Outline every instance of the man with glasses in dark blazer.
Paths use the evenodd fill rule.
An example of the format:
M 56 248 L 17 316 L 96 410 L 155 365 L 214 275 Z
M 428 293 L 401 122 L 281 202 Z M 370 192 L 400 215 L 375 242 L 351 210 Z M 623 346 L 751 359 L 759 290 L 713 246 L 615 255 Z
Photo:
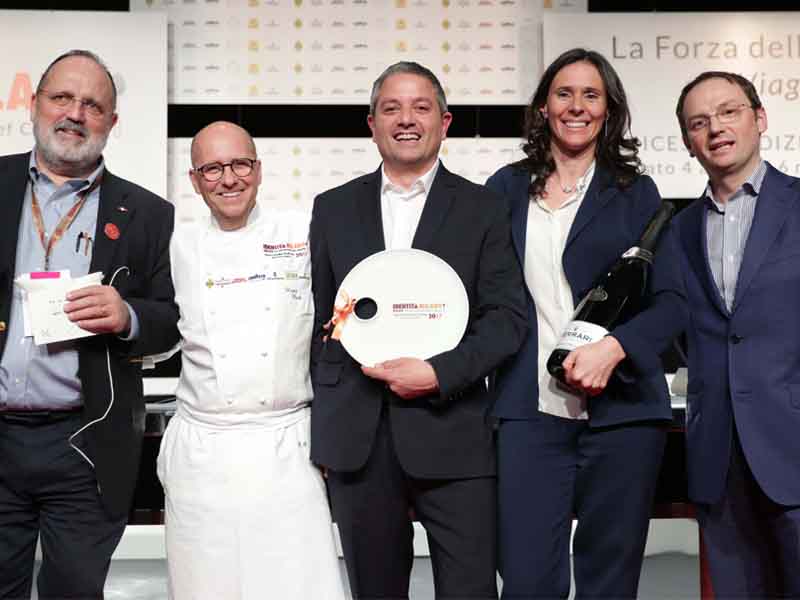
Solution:
M 144 423 L 140 356 L 166 351 L 178 341 L 177 318 L 169 267 L 168 246 L 173 224 L 173 208 L 162 199 L 107 170 L 101 153 L 116 122 L 116 89 L 111 74 L 96 54 L 76 49 L 57 58 L 46 69 L 32 99 L 31 116 L 36 144 L 32 152 L 0 157 L 0 180 L 4 191 L 0 209 L 0 598 L 30 597 L 37 537 L 41 539 L 42 565 L 37 579 L 39 598 L 101 598 L 111 556 L 124 531 L 136 481 Z M 15 278 L 50 278 L 66 269 L 73 278 L 102 271 L 102 283 L 69 292 L 63 309 L 70 321 L 94 336 L 39 346 L 28 333 L 23 293 Z
M 701 74 L 683 88 L 676 110 L 685 145 L 707 173 L 709 181 L 701 197 L 676 217 L 691 318 L 688 330 L 687 455 L 689 494 L 696 505 L 716 598 L 800 598 L 800 372 L 800 180 L 778 171 L 760 156 L 760 138 L 767 128 L 767 114 L 751 82 L 738 74 L 712 71 Z

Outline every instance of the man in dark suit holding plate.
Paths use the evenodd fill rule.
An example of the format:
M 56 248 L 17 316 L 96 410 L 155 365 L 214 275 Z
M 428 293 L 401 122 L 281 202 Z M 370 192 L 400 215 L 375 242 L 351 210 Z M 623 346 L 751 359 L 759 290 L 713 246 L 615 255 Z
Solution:
M 415 63 L 402 62 L 388 67 L 373 85 L 368 123 L 384 163 L 378 170 L 322 194 L 315 199 L 310 235 L 313 289 L 316 313 L 312 352 L 312 379 L 315 395 L 312 412 L 312 460 L 326 470 L 334 518 L 338 524 L 354 598 L 407 598 L 413 554 L 411 508 L 427 531 L 437 598 L 496 598 L 495 567 L 495 459 L 492 429 L 486 418 L 489 399 L 484 379 L 496 366 L 516 352 L 527 332 L 521 273 L 511 245 L 508 209 L 504 201 L 487 190 L 447 171 L 437 157 L 451 121 L 442 87 L 431 71 Z M 342 279 L 363 259 L 384 249 L 415 248 L 429 252 L 445 260 L 461 278 L 470 302 L 470 316 L 464 336 L 455 348 L 425 360 L 401 357 L 375 365 L 359 365 L 326 330 Z

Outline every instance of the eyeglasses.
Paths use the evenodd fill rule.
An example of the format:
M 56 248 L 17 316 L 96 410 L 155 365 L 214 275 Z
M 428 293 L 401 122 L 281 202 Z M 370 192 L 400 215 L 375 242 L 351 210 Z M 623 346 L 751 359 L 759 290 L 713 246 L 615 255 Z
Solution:
M 259 162 L 258 159 L 242 158 L 238 158 L 226 163 L 212 162 L 192 169 L 193 172 L 199 173 L 207 182 L 215 182 L 220 180 L 224 174 L 225 167 L 230 167 L 233 174 L 240 178 L 247 177 L 253 171 L 255 164 Z
M 69 92 L 49 92 L 45 90 L 40 90 L 48 102 L 60 108 L 67 108 L 72 106 L 74 102 L 78 102 L 86 111 L 89 115 L 95 118 L 100 118 L 105 114 L 106 110 L 94 100 L 81 98 L 77 98 Z
M 737 121 L 744 109 L 752 108 L 749 104 L 743 103 L 736 105 L 725 105 L 717 108 L 717 110 L 708 115 L 700 115 L 690 118 L 687 123 L 687 129 L 692 133 L 698 133 L 706 129 L 710 124 L 712 117 L 716 117 L 719 123 L 727 124 Z

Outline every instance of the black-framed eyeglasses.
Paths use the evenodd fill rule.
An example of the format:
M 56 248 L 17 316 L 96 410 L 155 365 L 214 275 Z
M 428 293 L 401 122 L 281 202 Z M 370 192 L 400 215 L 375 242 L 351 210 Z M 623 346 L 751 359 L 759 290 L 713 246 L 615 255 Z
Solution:
M 226 167 L 230 167 L 233 174 L 240 178 L 246 177 L 251 174 L 256 164 L 259 162 L 258 159 L 242 158 L 238 158 L 226 163 L 212 162 L 192 169 L 194 172 L 199 173 L 207 182 L 214 182 L 220 180 L 223 176 Z
M 84 98 L 79 98 L 68 92 L 60 91 L 60 92 L 44 90 L 39 91 L 52 104 L 62 109 L 71 107 L 74 102 L 78 102 L 86 111 L 89 115 L 95 118 L 100 118 L 106 113 L 106 109 L 95 100 Z
M 719 123 L 727 124 L 735 122 L 744 110 L 753 107 L 745 102 L 739 104 L 731 104 L 720 106 L 713 113 L 706 115 L 699 115 L 688 119 L 687 128 L 691 133 L 698 133 L 706 129 L 710 124 L 712 118 L 716 117 Z

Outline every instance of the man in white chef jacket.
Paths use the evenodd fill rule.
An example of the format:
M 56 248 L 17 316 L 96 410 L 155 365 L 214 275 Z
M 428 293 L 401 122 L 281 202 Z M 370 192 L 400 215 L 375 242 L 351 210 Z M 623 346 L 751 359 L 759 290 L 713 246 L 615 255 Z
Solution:
M 192 140 L 190 177 L 194 188 L 212 211 L 208 218 L 176 226 L 171 245 L 172 272 L 180 314 L 182 369 L 177 391 L 177 412 L 165 431 L 158 460 L 158 472 L 166 495 L 166 537 L 170 595 L 174 600 L 337 599 L 344 598 L 323 479 L 309 460 L 309 423 L 312 392 L 308 371 L 313 314 L 307 237 L 309 216 L 304 213 L 272 210 L 256 202 L 262 171 L 252 138 L 244 129 L 224 121 L 204 127 Z

